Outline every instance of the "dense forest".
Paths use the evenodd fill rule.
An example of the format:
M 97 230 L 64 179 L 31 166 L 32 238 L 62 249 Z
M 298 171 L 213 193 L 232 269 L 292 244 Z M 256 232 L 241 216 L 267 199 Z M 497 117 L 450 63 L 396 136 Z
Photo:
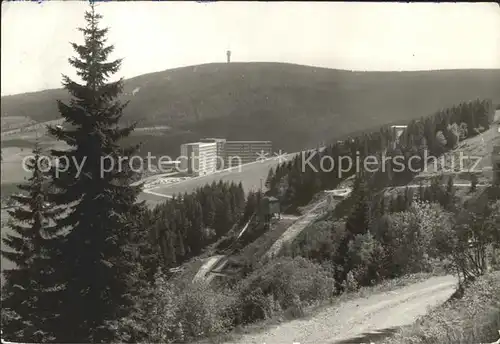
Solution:
M 158 206 L 149 212 L 149 219 L 155 241 L 161 250 L 164 261 L 165 267 L 172 267 L 200 254 L 205 247 L 221 238 L 232 234 L 244 223 L 258 210 L 260 193 L 251 192 L 246 199 L 242 184 L 225 183 L 220 182 L 200 188 L 191 194 L 181 195 Z
M 456 147 L 459 141 L 472 137 L 488 129 L 494 114 L 494 108 L 491 100 L 475 100 L 469 102 L 465 102 L 453 107 L 441 110 L 434 114 L 409 123 L 397 143 L 393 144 L 396 140 L 390 126 L 382 126 L 379 131 L 362 134 L 334 144 L 321 151 L 314 151 L 297 155 L 294 160 L 282 164 L 270 172 L 266 184 L 270 190 L 268 194 L 279 197 L 284 206 L 299 206 L 308 203 L 318 191 L 335 188 L 344 180 L 358 173 L 369 174 L 370 185 L 379 188 L 391 185 L 403 185 L 410 181 L 413 176 L 424 169 L 426 160 L 430 157 L 439 157 L 445 152 Z M 371 171 L 365 171 L 363 163 L 367 157 L 375 158 L 376 168 L 370 167 Z M 360 167 L 357 167 L 356 161 L 361 162 Z
M 212 245 L 223 250 L 230 246 L 241 227 L 249 222 L 250 228 L 240 245 L 254 244 L 259 236 L 270 229 L 259 216 L 263 197 L 262 191 L 245 195 L 241 184 L 215 183 L 201 188 L 190 194 L 179 195 L 152 210 L 136 200 L 141 188 L 130 184 L 137 178 L 136 172 L 118 165 L 102 166 L 103 159 L 129 157 L 138 152 L 136 145 L 124 148 L 121 141 L 133 132 L 134 126 L 119 126 L 125 104 L 118 99 L 123 90 L 122 80 L 109 82 L 108 77 L 119 70 L 121 60 L 107 61 L 114 47 L 105 45 L 107 30 L 99 27 L 100 16 L 93 3 L 85 16 L 84 45 L 72 44 L 77 56 L 69 60 L 83 81 L 79 83 L 64 75 L 63 83 L 72 100 L 56 102 L 60 115 L 69 126 L 49 126 L 50 135 L 68 144 L 68 149 L 51 151 L 53 157 L 64 157 L 71 162 L 63 173 L 39 165 L 40 148 L 36 145 L 33 159 L 28 164 L 32 176 L 19 187 L 21 193 L 12 197 L 18 206 L 10 211 L 12 231 L 3 238 L 2 255 L 16 264 L 15 268 L 4 270 L 6 281 L 2 288 L 2 339 L 19 342 L 67 343 L 178 343 L 226 333 L 238 326 L 279 315 L 300 316 L 305 306 L 332 299 L 342 293 L 414 272 L 454 271 L 464 284 L 500 266 L 500 195 L 498 185 L 479 190 L 472 183 L 466 202 L 457 195 L 451 178 L 444 182 L 436 178 L 431 184 L 393 196 L 386 195 L 381 188 L 410 179 L 415 172 L 369 172 L 342 165 L 328 171 L 314 170 L 321 167 L 320 157 L 361 156 L 389 154 L 404 156 L 407 165 L 411 154 L 423 155 L 427 151 L 437 155 L 454 148 L 459 141 L 482 132 L 489 127 L 492 105 L 489 101 L 475 100 L 410 123 L 397 145 L 393 147 L 394 135 L 387 126 L 376 132 L 354 137 L 302 158 L 311 159 L 311 165 L 302 171 L 303 160 L 296 159 L 271 171 L 267 182 L 268 194 L 278 196 L 284 209 L 308 203 L 317 191 L 338 186 L 342 180 L 354 176 L 353 190 L 349 197 L 310 226 L 273 261 L 252 263 L 255 257 L 240 257 L 246 269 L 216 287 L 171 274 L 171 268 L 201 254 Z

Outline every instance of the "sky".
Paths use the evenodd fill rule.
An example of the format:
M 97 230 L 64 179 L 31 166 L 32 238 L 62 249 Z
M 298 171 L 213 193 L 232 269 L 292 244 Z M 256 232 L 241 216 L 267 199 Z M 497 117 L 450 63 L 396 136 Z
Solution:
M 340 69 L 366 71 L 500 68 L 500 6 L 494 3 L 412 3 L 266 2 L 127 2 L 98 2 L 97 11 L 103 15 L 102 25 L 109 28 L 108 43 L 115 45 L 115 51 L 111 58 L 125 58 L 118 76 L 127 78 L 147 73 L 191 65 L 226 61 L 226 50 L 232 50 L 231 61 L 237 62 L 272 61 Z M 68 65 L 68 58 L 75 55 L 70 42 L 82 43 L 82 34 L 76 28 L 84 25 L 83 14 L 89 7 L 88 2 L 68 1 L 47 1 L 39 4 L 35 2 L 1 2 L 1 96 L 61 87 L 61 74 L 75 76 L 74 70 Z

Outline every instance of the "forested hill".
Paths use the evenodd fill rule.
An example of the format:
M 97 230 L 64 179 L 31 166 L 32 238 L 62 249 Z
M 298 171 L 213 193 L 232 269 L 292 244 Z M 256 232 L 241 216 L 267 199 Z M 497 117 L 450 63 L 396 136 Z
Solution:
M 126 80 L 124 98 L 132 100 L 125 112 L 125 119 L 141 121 L 139 126 L 167 125 L 172 128 L 161 136 L 162 146 L 171 145 L 178 151 L 177 144 L 204 136 L 220 136 L 232 139 L 272 139 L 276 147 L 291 151 L 313 146 L 320 141 L 327 141 L 356 130 L 371 128 L 387 123 L 403 121 L 430 114 L 438 109 L 476 98 L 490 98 L 496 103 L 500 103 L 500 70 L 457 70 L 402 72 L 356 72 L 278 63 L 231 63 L 227 64 L 209 64 L 186 67 L 148 74 Z M 58 89 L 32 93 L 1 97 L 2 116 L 27 116 L 39 122 L 59 118 L 55 99 L 67 100 L 68 96 L 64 90 Z M 159 140 L 159 136 L 152 136 L 142 140 L 152 142 Z

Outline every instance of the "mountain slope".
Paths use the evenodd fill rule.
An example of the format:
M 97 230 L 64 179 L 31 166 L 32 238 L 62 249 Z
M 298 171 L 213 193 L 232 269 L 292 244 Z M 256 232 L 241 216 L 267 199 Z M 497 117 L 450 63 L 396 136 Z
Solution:
M 280 63 L 231 63 L 227 64 L 210 64 L 186 67 L 148 74 L 126 80 L 124 98 L 131 101 L 125 112 L 125 119 L 140 121 L 139 126 L 168 125 L 171 129 L 153 133 L 136 133 L 136 139 L 146 141 L 150 147 L 178 153 L 178 144 L 204 136 L 221 136 L 230 139 L 272 139 L 275 143 L 275 149 L 294 151 L 315 145 L 318 141 L 330 140 L 357 130 L 372 128 L 390 122 L 402 122 L 431 113 L 441 108 L 475 98 L 492 98 L 495 103 L 500 103 L 500 70 L 456 70 L 413 72 L 355 72 Z M 67 93 L 61 89 L 2 97 L 2 116 L 25 116 L 37 121 L 45 121 L 58 118 L 55 99 L 67 100 Z
M 429 307 L 434 307 L 446 301 L 456 289 L 458 280 L 452 276 L 439 276 L 392 291 L 375 294 L 368 297 L 360 298 L 341 303 L 339 305 L 327 307 L 312 316 L 305 319 L 296 319 L 273 328 L 265 328 L 258 333 L 248 333 L 230 342 L 239 344 L 260 343 L 299 343 L 310 344 L 317 343 L 348 344 L 373 342 L 377 339 L 384 339 L 383 333 L 390 334 L 393 329 L 413 323 L 419 317 L 427 313 Z

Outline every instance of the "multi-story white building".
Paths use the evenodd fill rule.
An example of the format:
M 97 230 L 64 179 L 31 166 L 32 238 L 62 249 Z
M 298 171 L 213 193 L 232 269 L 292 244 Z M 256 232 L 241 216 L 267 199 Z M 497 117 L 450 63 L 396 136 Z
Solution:
M 209 174 L 215 172 L 217 160 L 217 142 L 196 142 L 194 143 L 188 143 L 181 145 L 180 149 L 181 151 L 181 155 L 178 160 L 180 160 L 180 171 L 192 175 L 197 176 Z
M 225 155 L 225 151 L 226 139 L 220 138 L 205 138 L 199 141 L 204 143 L 209 142 L 215 142 L 217 147 L 217 160 L 216 169 L 219 170 L 223 168 L 224 168 Z

